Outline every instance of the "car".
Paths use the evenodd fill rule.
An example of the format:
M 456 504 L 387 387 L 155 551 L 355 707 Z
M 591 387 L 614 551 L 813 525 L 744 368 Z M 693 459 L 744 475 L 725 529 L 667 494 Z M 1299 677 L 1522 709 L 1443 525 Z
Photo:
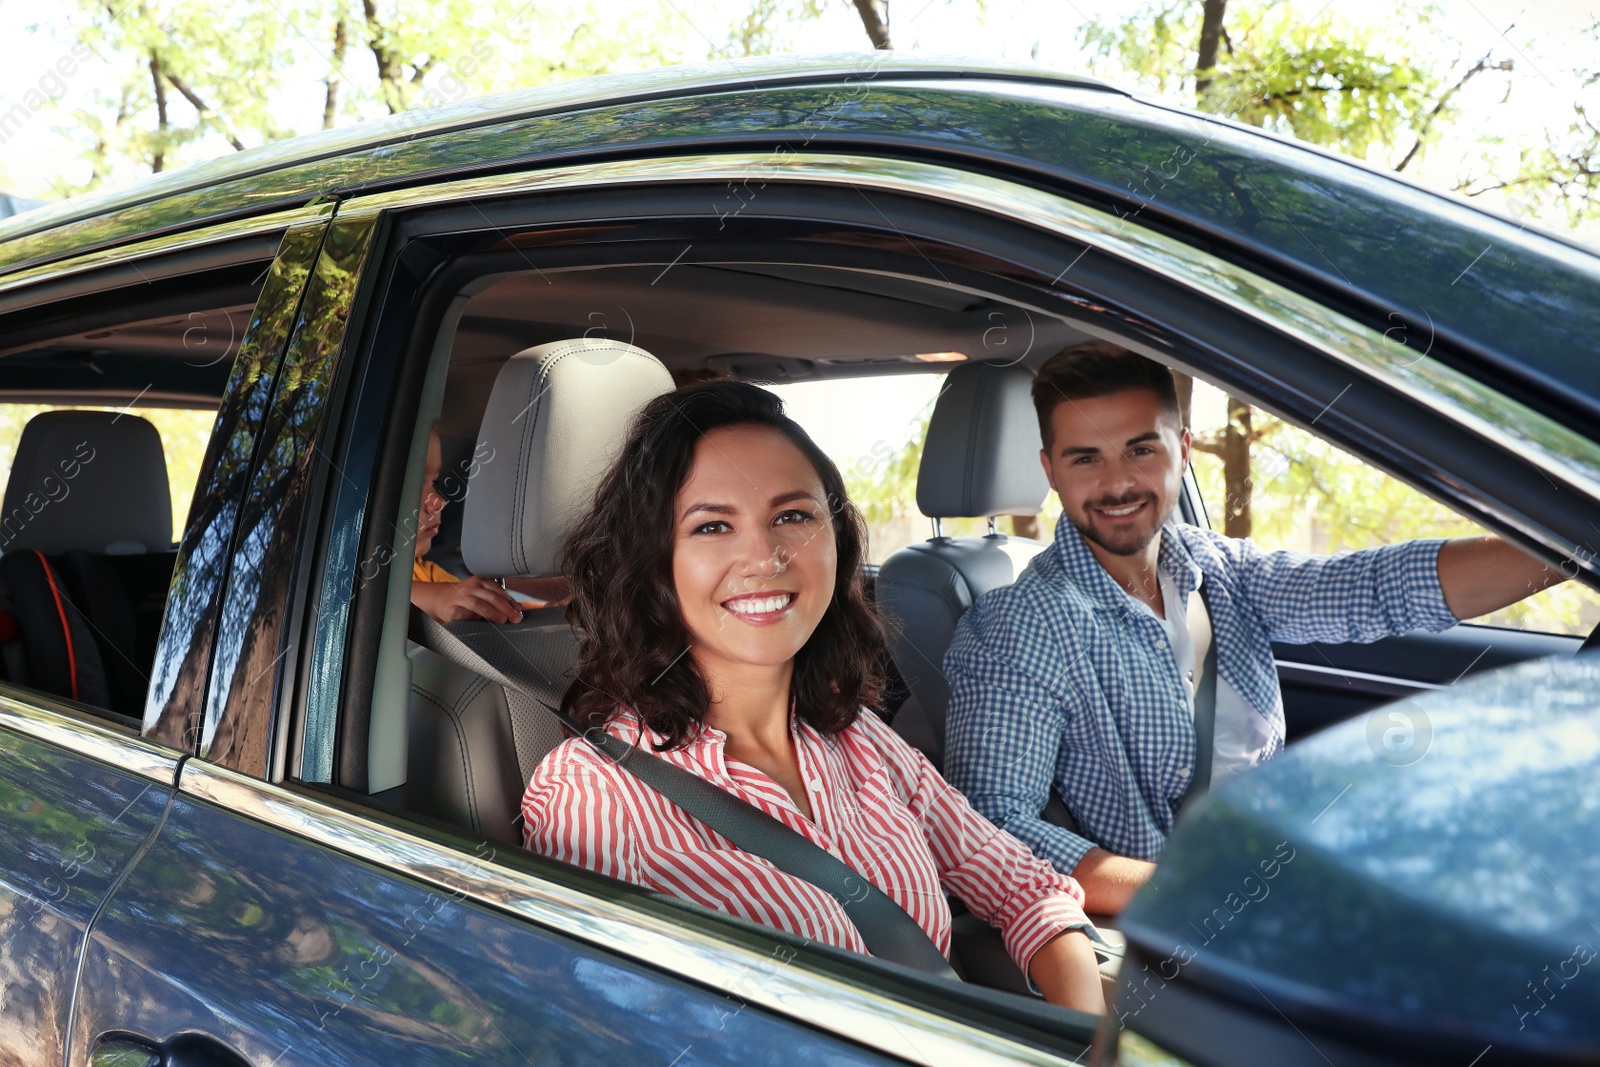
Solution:
M 877 55 L 745 61 L 598 78 L 455 104 L 267 146 L 0 222 L 0 400 L 48 409 L 21 426 L 0 524 L 5 682 L 0 683 L 0 1060 L 21 1063 L 421 1064 L 450 1062 L 1007 1063 L 1289 1062 L 1338 1041 L 1349 1062 L 1401 1062 L 1492 1034 L 1483 1064 L 1595 1053 L 1579 980 L 1549 1012 L 1534 1012 L 1521 967 L 1555 950 L 1594 893 L 1561 871 L 1554 902 L 1524 877 L 1515 918 L 1538 935 L 1511 954 L 1506 913 L 1460 896 L 1483 873 L 1446 860 L 1467 820 L 1441 785 L 1457 765 L 1504 783 L 1487 813 L 1520 830 L 1535 811 L 1568 846 L 1593 831 L 1594 667 L 1580 635 L 1471 627 L 1359 645 L 1276 648 L 1294 745 L 1279 763 L 1228 784 L 1181 821 L 1157 879 L 1124 918 L 1129 957 L 1103 1021 L 1030 999 L 970 925 L 957 937 L 965 984 L 794 939 L 524 852 L 514 819 L 529 765 L 561 735 L 529 700 L 408 641 L 409 568 L 430 425 L 445 444 L 443 563 L 492 575 L 549 574 L 557 537 L 637 403 L 667 375 L 727 374 L 771 383 L 801 410 L 807 389 L 842 382 L 859 397 L 936 396 L 921 467 L 925 485 L 948 487 L 963 456 L 1000 471 L 1035 462 L 1015 384 L 1063 344 L 1108 337 L 1303 428 L 1599 589 L 1600 260 L 1591 249 L 1339 157 L 1093 81 L 1030 68 Z M 935 537 L 882 555 L 868 573 L 897 632 L 895 727 L 938 757 L 939 643 L 972 595 L 1011 578 L 1039 543 L 998 528 L 977 482 L 926 508 Z M 551 698 L 566 686 L 575 639 L 559 607 L 503 631 Z M 1398 697 L 1434 721 L 1436 754 L 1400 771 L 1389 748 L 1362 740 Z M 1249 905 L 1231 934 L 1162 970 L 1191 911 L 1204 918 L 1237 873 Z M 566 342 L 583 373 L 557 389 L 502 373 L 527 351 Z M 1561 746 L 1574 801 L 1515 812 L 1517 789 L 1550 772 Z M 176 478 L 180 417 L 200 412 L 193 470 Z M 1415 822 L 1383 836 L 1346 821 L 1358 805 Z M 1338 771 L 1353 783 L 1332 816 L 1312 811 Z M 1499 965 L 1469 976 L 1499 984 L 1464 996 L 1472 945 Z M 1191 478 L 1183 515 L 1204 524 L 1208 504 Z M 1533 1020 L 1487 1019 L 1497 994 Z M 171 521 L 172 483 L 188 517 Z

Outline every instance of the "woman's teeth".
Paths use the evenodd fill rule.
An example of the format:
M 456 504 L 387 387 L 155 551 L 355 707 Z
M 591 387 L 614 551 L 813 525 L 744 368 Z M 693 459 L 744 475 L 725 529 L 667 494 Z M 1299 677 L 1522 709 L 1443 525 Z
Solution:
M 793 594 L 776 594 L 771 596 L 756 598 L 742 598 L 725 602 L 724 606 L 730 611 L 740 614 L 762 614 L 780 610 L 788 605 L 793 598 Z

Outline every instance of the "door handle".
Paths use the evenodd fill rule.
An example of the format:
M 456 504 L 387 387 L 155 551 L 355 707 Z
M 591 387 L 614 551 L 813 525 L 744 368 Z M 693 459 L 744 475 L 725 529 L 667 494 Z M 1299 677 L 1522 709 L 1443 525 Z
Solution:
M 249 1062 L 231 1047 L 211 1035 L 192 1031 L 175 1035 L 164 1041 L 157 1041 L 144 1035 L 125 1031 L 114 1031 L 101 1034 L 89 1056 L 89 1067 L 250 1067 Z

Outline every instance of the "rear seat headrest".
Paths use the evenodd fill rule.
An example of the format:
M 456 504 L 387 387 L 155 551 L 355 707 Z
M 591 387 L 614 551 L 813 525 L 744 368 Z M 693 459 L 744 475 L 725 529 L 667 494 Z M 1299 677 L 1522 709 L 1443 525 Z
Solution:
M 484 458 L 465 499 L 462 548 L 464 562 L 473 573 L 491 576 L 550 576 L 558 572 L 561 543 L 575 521 L 592 506 L 595 487 L 620 451 L 632 419 L 649 400 L 674 389 L 670 374 L 654 356 L 632 345 L 609 340 L 580 338 L 541 345 L 513 355 L 498 374 L 480 429 L 477 455 Z
M 169 551 L 172 543 L 172 506 L 165 455 L 158 431 L 147 419 L 126 413 L 89 411 L 54 411 L 37 414 L 26 425 L 19 440 L 0 511 L 0 553 L 33 548 L 51 555 L 76 550 L 105 554 Z
M 1023 367 L 979 362 L 962 365 L 949 373 L 930 420 L 918 474 L 917 503 L 922 513 L 931 518 L 979 517 L 1038 513 L 1050 488 L 1038 458 L 1041 445 L 1031 396 L 1032 374 Z

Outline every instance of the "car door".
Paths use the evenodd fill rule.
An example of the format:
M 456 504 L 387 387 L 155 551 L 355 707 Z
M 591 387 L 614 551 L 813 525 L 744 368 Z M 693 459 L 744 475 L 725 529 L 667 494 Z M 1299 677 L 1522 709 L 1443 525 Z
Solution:
M 492 1062 L 883 1063 L 899 1055 L 1009 1062 L 1022 1048 L 1002 1037 L 961 1028 L 864 991 L 837 962 L 804 969 L 790 964 L 807 948 L 758 930 L 734 930 L 674 903 L 618 897 L 615 884 L 512 849 L 386 814 L 319 782 L 316 737 L 326 732 L 310 713 L 293 735 L 276 710 L 328 681 L 304 647 L 347 608 L 354 569 L 330 590 L 313 582 L 325 558 L 339 559 L 363 517 L 348 501 L 365 497 L 385 430 L 371 421 L 387 410 L 402 347 L 363 336 L 366 320 L 397 299 L 390 320 L 409 322 L 411 295 L 370 274 L 391 238 L 386 216 L 358 210 L 335 219 L 318 251 L 273 389 L 224 571 L 228 575 L 202 714 L 186 726 L 198 743 L 156 837 L 105 904 L 86 947 L 72 1033 L 74 1060 L 136 1048 L 197 1062 L 271 1064 L 457 1063 L 464 1054 Z M 1022 1029 L 1041 1027 L 1038 1010 L 1021 1001 L 992 1009 Z M 433 264 L 415 254 L 394 269 L 426 272 Z M 172 729 L 171 717 L 153 703 L 150 722 Z M 306 630 L 293 624 L 315 607 L 318 620 Z M 301 753 L 285 760 L 290 738 L 301 739 Z M 294 273 L 280 258 L 275 275 Z
M 78 964 L 87 930 L 117 880 L 152 837 L 171 798 L 180 754 L 141 741 L 92 717 L 82 709 L 6 687 L 0 695 L 0 945 L 0 1061 L 17 1064 L 59 1064 L 64 1062 Z
M 154 838 L 173 796 L 184 747 L 141 736 L 136 719 L 28 687 L 27 647 L 16 634 L 16 589 L 4 599 L 6 680 L 0 687 L 0 1063 L 58 1065 L 67 1061 L 74 998 L 87 937 L 110 893 Z M 196 233 L 131 242 L 118 250 L 72 256 L 70 240 L 62 239 L 51 261 L 0 275 L 0 345 L 7 353 L 0 383 L 6 401 L 28 403 L 47 392 L 66 405 L 134 401 L 152 390 L 181 396 L 208 389 L 216 377 L 208 349 L 233 349 L 232 338 L 203 335 L 230 319 L 217 309 L 247 303 L 259 285 L 251 280 L 277 244 L 282 225 L 245 222 L 220 233 Z M 130 322 L 153 358 L 122 359 L 116 342 L 104 343 L 92 379 L 73 357 L 74 342 L 87 330 L 109 339 Z M 199 619 L 174 628 L 169 617 L 167 637 L 154 652 L 160 664 L 178 664 L 189 639 L 205 631 Z M 87 489 L 80 483 L 51 490 L 56 505 Z M 180 715 L 198 693 L 175 690 L 171 703 Z M 5 543 L 12 544 L 20 520 L 13 515 Z M 71 603 L 67 588 L 51 588 Z M 46 233 L 35 244 L 51 244 Z

